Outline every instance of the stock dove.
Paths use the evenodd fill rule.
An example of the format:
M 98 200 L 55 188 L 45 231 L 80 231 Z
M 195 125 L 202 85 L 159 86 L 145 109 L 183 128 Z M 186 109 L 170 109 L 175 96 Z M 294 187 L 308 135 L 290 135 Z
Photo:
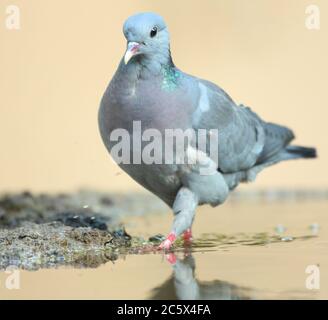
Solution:
M 288 128 L 264 121 L 247 107 L 235 104 L 228 94 L 211 82 L 184 73 L 175 66 L 171 57 L 169 35 L 168 29 L 162 17 L 153 13 L 141 13 L 129 17 L 124 24 L 123 30 L 127 43 L 127 48 L 115 74 L 103 95 L 98 116 L 100 132 L 105 146 L 112 155 L 117 153 L 118 143 L 123 150 L 118 155 L 126 155 L 119 160 L 114 156 L 121 168 L 140 184 L 166 202 L 173 209 L 174 217 L 172 229 L 168 236 L 158 248 L 168 250 L 179 235 L 183 234 L 185 240 L 191 239 L 191 228 L 194 218 L 196 207 L 203 204 L 218 205 L 225 201 L 229 193 L 241 182 L 252 181 L 262 169 L 284 160 L 300 158 L 315 158 L 316 149 L 289 145 L 294 137 L 293 132 Z M 163 147 L 165 135 L 173 137 L 176 132 L 187 132 L 188 143 L 180 150 L 176 139 L 172 150 Z M 150 153 L 145 158 L 143 151 L 152 141 L 156 150 L 152 150 L 164 161 L 149 161 Z M 132 142 L 123 137 L 122 131 L 127 132 L 130 138 L 141 135 L 144 139 Z M 205 142 L 201 144 L 198 132 L 204 133 Z M 165 159 L 168 154 L 173 156 L 174 162 Z M 151 139 L 148 132 L 155 132 Z

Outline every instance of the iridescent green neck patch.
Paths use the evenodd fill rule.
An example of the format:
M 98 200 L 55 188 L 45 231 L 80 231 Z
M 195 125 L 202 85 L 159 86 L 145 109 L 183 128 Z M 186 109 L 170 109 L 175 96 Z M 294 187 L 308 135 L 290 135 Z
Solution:
M 178 85 L 178 81 L 181 76 L 181 73 L 177 70 L 174 68 L 170 66 L 165 66 L 163 67 L 162 68 L 163 79 L 162 84 L 162 89 L 169 91 L 172 91 L 176 89 Z

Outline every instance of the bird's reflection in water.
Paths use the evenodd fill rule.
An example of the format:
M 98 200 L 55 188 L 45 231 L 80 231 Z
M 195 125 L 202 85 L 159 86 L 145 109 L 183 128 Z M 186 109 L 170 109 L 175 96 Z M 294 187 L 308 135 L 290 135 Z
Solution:
M 174 253 L 171 253 L 166 256 L 168 261 L 171 263 L 173 271 L 172 276 L 159 287 L 152 290 L 151 299 L 165 299 L 188 300 L 247 300 L 252 299 L 252 289 L 237 286 L 228 282 L 219 280 L 207 281 L 201 281 L 196 278 L 195 273 L 195 268 L 196 266 L 194 257 L 189 253 L 185 253 L 184 259 L 178 259 Z

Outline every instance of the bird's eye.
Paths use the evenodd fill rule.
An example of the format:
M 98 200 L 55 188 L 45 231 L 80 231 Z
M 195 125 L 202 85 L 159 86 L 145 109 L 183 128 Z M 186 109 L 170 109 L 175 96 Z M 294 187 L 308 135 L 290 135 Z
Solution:
M 156 36 L 157 34 L 157 27 L 153 27 L 150 33 L 150 37 L 152 38 Z

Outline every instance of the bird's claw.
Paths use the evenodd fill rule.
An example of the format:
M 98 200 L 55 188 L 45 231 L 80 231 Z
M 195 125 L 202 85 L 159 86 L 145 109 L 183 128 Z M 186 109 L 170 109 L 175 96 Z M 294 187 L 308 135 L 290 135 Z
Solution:
M 169 250 L 171 248 L 172 244 L 172 242 L 170 240 L 166 239 L 159 245 L 159 249 L 165 250 Z
M 170 233 L 166 239 L 159 245 L 159 249 L 162 250 L 169 250 L 172 246 L 172 245 L 176 239 L 176 235 L 174 233 Z

